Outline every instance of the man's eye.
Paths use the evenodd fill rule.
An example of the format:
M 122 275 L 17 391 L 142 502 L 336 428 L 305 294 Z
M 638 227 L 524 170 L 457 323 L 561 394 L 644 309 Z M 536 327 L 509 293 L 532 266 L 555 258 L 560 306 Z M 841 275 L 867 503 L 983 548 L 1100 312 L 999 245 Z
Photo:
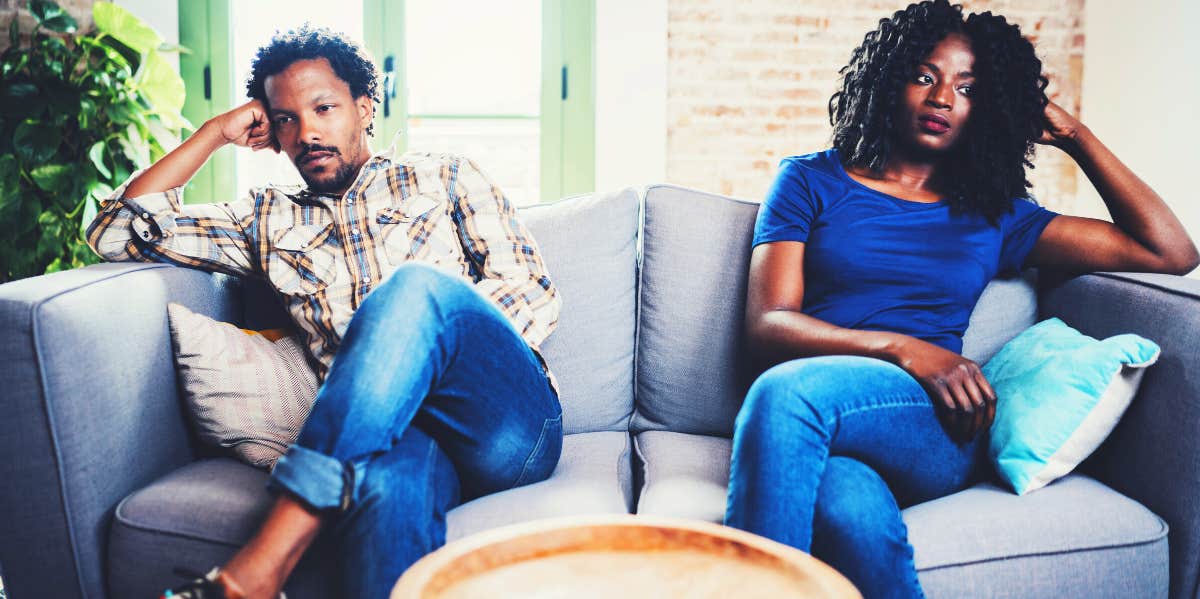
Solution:
M 973 95 L 974 91 L 973 86 L 969 85 L 964 85 L 959 88 L 960 92 L 969 97 Z
M 275 120 L 275 125 L 280 126 L 291 122 L 291 117 L 277 117 Z
M 915 78 L 915 82 L 925 84 L 933 84 L 933 79 L 931 75 L 924 73 L 918 73 Z
M 324 112 L 332 109 L 334 105 L 327 104 L 326 105 L 322 105 L 318 107 L 318 111 L 320 112 Z

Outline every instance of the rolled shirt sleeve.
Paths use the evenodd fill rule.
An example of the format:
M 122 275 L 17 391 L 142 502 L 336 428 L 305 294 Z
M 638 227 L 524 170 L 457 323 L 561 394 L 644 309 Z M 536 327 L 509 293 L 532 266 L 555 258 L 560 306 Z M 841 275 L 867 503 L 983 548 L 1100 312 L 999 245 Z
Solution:
M 184 205 L 183 186 L 134 198 L 124 198 L 126 187 L 144 171 L 138 171 L 101 203 L 101 209 L 86 230 L 86 242 L 97 254 L 107 261 L 167 262 L 235 275 L 246 275 L 256 271 L 254 255 L 253 199 L 232 203 Z

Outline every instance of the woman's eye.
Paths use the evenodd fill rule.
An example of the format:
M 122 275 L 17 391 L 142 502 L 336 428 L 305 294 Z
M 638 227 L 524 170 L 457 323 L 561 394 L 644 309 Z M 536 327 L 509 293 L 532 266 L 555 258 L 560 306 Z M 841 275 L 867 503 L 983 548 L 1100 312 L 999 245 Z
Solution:
M 276 126 L 281 126 L 290 123 L 292 119 L 289 117 L 277 117 L 274 122 Z
M 320 112 L 324 112 L 329 110 L 333 108 L 333 107 L 334 106 L 326 104 L 328 105 L 322 105 L 318 107 L 318 111 Z
M 972 85 L 966 85 L 959 88 L 960 92 L 964 95 L 969 97 L 973 95 L 974 89 Z
M 933 84 L 933 79 L 931 75 L 924 73 L 920 73 L 916 75 L 915 80 L 917 83 L 926 84 Z

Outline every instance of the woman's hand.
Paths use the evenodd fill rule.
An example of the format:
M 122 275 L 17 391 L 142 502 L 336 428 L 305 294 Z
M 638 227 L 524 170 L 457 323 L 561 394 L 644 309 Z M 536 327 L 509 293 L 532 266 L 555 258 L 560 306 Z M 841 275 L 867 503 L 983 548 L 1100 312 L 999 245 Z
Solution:
M 897 364 L 917 380 L 937 405 L 944 424 L 951 437 L 961 442 L 971 441 L 977 433 L 989 430 L 995 415 L 996 395 L 976 363 L 944 348 L 912 337 L 899 336 L 894 352 Z
M 1080 131 L 1085 127 L 1081 122 L 1051 100 L 1045 107 L 1043 118 L 1043 131 L 1041 136 L 1035 141 L 1040 144 L 1050 145 L 1061 148 L 1068 144 L 1076 142 Z

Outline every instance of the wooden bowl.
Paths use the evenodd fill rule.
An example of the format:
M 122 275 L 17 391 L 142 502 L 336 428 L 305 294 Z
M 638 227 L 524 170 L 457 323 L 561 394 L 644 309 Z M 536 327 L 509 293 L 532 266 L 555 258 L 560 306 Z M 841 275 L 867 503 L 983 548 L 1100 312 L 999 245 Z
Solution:
M 670 597 L 857 598 L 861 596 L 848 580 L 825 564 L 803 552 L 753 534 L 707 522 L 647 516 L 607 515 L 548 519 L 486 531 L 449 544 L 418 561 L 398 580 L 390 599 L 439 599 L 520 597 L 528 599 Z

